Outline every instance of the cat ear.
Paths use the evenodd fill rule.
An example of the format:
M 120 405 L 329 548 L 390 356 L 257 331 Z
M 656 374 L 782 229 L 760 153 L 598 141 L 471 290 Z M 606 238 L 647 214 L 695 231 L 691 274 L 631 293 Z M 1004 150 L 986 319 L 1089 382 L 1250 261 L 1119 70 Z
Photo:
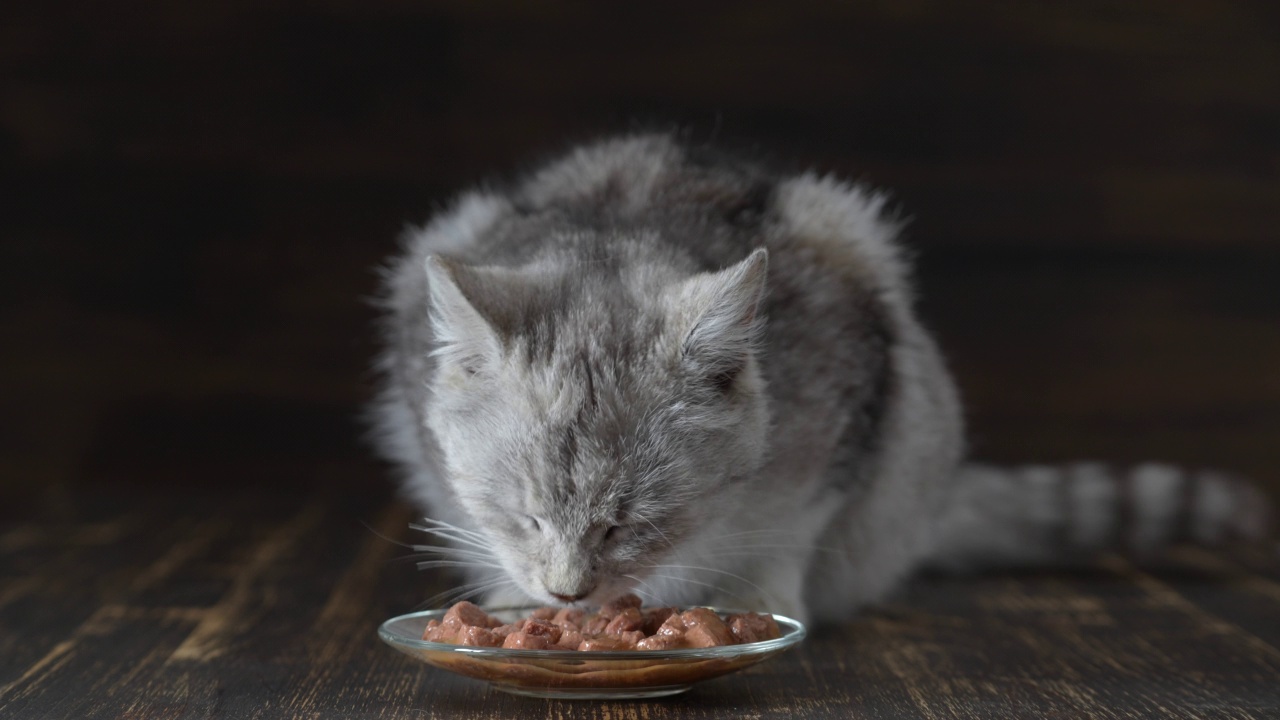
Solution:
M 430 256 L 426 262 L 430 301 L 430 319 L 437 344 L 434 354 L 444 362 L 458 366 L 471 375 L 479 372 L 501 354 L 502 346 L 499 334 L 494 324 L 482 314 L 473 300 L 483 292 L 482 281 L 477 270 L 437 256 Z
M 682 291 L 682 303 L 695 319 L 682 344 L 683 359 L 687 366 L 705 377 L 720 390 L 727 391 L 747 364 L 761 328 L 759 309 L 766 285 L 768 252 L 762 248 L 754 251 L 745 260 L 721 271 L 697 276 L 685 282 Z

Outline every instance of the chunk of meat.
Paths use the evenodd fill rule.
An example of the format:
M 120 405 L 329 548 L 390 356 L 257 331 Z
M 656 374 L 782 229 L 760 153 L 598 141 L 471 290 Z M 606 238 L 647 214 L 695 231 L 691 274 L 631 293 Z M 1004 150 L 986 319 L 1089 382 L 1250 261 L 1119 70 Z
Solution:
M 585 611 L 579 608 L 573 608 L 567 607 L 559 610 L 553 618 L 551 622 L 566 629 L 571 628 L 577 630 L 581 630 L 582 625 L 585 615 Z
M 685 640 L 689 646 L 697 648 L 721 646 L 735 644 L 735 639 L 728 626 L 722 619 L 711 610 L 704 608 L 694 608 L 681 614 L 686 627 Z
M 444 617 L 443 624 L 455 623 L 459 625 L 487 628 L 493 628 L 503 625 L 502 621 L 489 615 L 473 604 L 467 601 L 462 601 L 451 607 Z
M 657 633 L 657 632 L 672 614 L 679 614 L 679 609 L 672 607 L 654 608 L 644 612 L 644 623 L 643 630 L 647 636 Z
M 554 644 L 559 641 L 563 632 L 562 628 L 546 620 L 536 619 L 528 619 L 522 630 L 525 634 L 544 637 L 548 638 L 550 644 Z
M 662 635 L 669 635 L 683 637 L 686 628 L 683 616 L 677 613 L 672 613 L 656 631 L 655 634 Z
M 747 612 L 730 616 L 728 622 L 730 630 L 737 642 L 742 643 L 749 643 L 775 639 L 781 637 L 781 631 L 772 615 Z
M 633 608 L 638 611 L 642 605 L 642 601 L 636 594 L 626 594 L 612 600 L 604 604 L 599 611 L 600 616 L 611 619 L 628 608 Z
M 611 619 L 600 614 L 596 614 L 586 618 L 581 628 L 584 635 L 599 635 L 604 633 Z
M 642 629 L 644 625 L 644 619 L 638 608 L 627 607 L 613 617 L 605 628 L 604 633 L 610 635 L 618 635 L 624 632 L 637 631 Z
M 639 640 L 636 644 L 636 650 L 666 650 L 679 649 L 685 647 L 685 643 L 683 635 L 666 635 L 654 634 Z
M 592 637 L 584 639 L 577 649 L 581 651 L 601 651 L 634 650 L 636 646 L 636 641 L 632 638 L 624 636 L 616 636 L 603 635 L 596 637 Z
M 523 625 L 523 620 L 519 624 L 515 623 L 499 626 L 490 630 L 494 635 L 500 638 L 505 638 L 509 635 L 520 630 Z
M 439 642 L 446 643 L 453 642 L 453 634 L 438 620 L 432 619 L 428 623 L 424 630 L 422 639 L 431 642 Z
M 488 640 L 484 635 L 477 635 L 470 631 L 477 630 L 484 630 L 489 633 L 488 628 L 477 628 L 472 626 L 462 625 L 456 618 L 443 622 L 432 621 L 425 629 L 423 639 L 433 642 L 438 642 L 454 644 L 468 644 L 475 645 Z
M 577 650 L 585 638 L 580 631 L 569 629 L 565 629 L 563 632 L 559 641 L 556 645 L 556 649 L 573 650 Z
M 533 634 L 526 631 L 518 631 L 512 633 L 507 636 L 502 644 L 502 648 L 511 649 L 534 650 L 543 650 L 552 648 L 553 644 L 547 635 L 543 635 Z
M 500 647 L 503 643 L 503 639 L 498 637 L 490 630 L 486 628 L 474 626 L 466 626 L 457 632 L 455 643 L 462 645 L 480 647 Z
M 534 610 L 530 613 L 530 617 L 534 619 L 551 621 L 556 616 L 557 612 L 556 608 L 546 607 L 542 607 Z
M 424 631 L 423 638 L 429 641 L 483 647 L 496 647 L 502 644 L 505 634 L 495 634 L 492 630 L 502 626 L 501 621 L 489 615 L 473 604 L 465 601 L 456 604 L 450 608 L 441 621 L 430 621 Z

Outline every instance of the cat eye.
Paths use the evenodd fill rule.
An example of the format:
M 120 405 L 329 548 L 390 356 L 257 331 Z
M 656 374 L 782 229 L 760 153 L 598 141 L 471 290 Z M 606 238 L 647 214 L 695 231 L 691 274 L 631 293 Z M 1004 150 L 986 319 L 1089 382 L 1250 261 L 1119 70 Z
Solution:
M 535 516 L 524 514 L 519 516 L 522 524 L 524 525 L 526 529 L 535 532 L 541 531 L 541 523 Z

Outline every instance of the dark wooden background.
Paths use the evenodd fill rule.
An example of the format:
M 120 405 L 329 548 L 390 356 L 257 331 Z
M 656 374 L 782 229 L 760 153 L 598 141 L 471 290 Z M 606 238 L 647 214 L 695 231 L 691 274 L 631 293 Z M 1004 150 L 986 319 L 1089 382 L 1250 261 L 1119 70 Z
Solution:
M 369 459 L 355 414 L 370 393 L 374 270 L 406 223 L 421 223 L 457 190 L 522 166 L 575 140 L 624 129 L 679 126 L 695 138 L 758 148 L 785 165 L 831 171 L 893 190 L 919 263 L 923 315 L 941 337 L 967 400 L 975 455 L 998 462 L 1154 459 L 1240 471 L 1280 495 L 1280 7 L 1269 0 L 1152 0 L 1037 3 L 990 1 L 647 3 L 337 1 L 311 4 L 192 0 L 163 3 L 10 2 L 0 5 L 0 505 L 11 574 L 53 597 L 76 585 L 45 585 L 31 572 L 67 552 L 58 572 L 90 572 L 94 561 L 150 567 L 109 540 L 152 527 L 136 543 L 177 541 L 180 525 L 234 524 L 236 516 L 289 518 L 318 501 L 344 539 L 327 550 L 352 563 L 365 536 L 347 526 L 376 519 L 391 493 L 384 469 Z M 15 671 L 30 665 L 90 616 L 62 609 L 34 637 L 5 635 Z M 388 566 L 404 587 L 377 607 L 392 612 L 421 592 L 407 567 Z
M 924 316 L 942 337 L 967 399 L 976 455 L 998 461 L 1152 458 L 1239 470 L 1277 486 L 1280 422 L 1280 7 L 1264 0 L 1036 3 L 988 2 L 647 4 L 639 11 L 604 3 L 440 2 L 227 3 L 196 0 L 183 3 L 6 3 L 0 11 L 1 343 L 3 348 L 3 512 L 74 514 L 77 488 L 138 478 L 139 465 L 179 462 L 190 470 L 183 483 L 311 483 L 295 464 L 362 458 L 352 417 L 369 392 L 373 271 L 406 223 L 419 223 L 460 188 L 519 167 L 576 139 L 637 127 L 683 126 L 694 136 L 760 148 L 785 163 L 828 170 L 893 189 L 918 254 Z M 223 472 L 243 458 L 283 464 L 270 478 Z

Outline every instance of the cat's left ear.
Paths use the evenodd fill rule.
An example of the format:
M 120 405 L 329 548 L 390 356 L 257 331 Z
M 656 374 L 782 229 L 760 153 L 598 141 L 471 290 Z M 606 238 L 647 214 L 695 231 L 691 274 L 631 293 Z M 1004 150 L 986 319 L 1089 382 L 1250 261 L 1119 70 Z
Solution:
M 718 272 L 700 275 L 684 282 L 680 293 L 682 309 L 694 320 L 682 344 L 683 362 L 721 389 L 727 389 L 747 365 L 762 327 L 760 307 L 766 288 L 768 252 L 760 247 L 739 263 Z

